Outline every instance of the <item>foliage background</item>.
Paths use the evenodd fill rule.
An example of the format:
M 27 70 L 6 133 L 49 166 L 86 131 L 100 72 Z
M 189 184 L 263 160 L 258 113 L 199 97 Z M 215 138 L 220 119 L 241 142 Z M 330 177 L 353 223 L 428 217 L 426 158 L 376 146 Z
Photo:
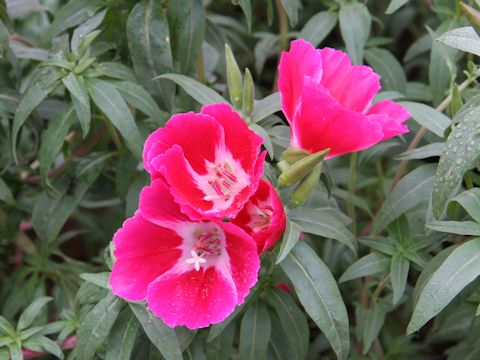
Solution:
M 44 358 L 113 359 L 263 359 L 479 359 L 480 353 L 478 309 L 480 262 L 480 230 L 480 180 L 477 168 L 480 118 L 476 58 L 480 53 L 479 20 L 454 0 L 409 1 L 287 0 L 141 0 L 0 0 L 0 359 L 40 356 L 27 351 L 47 352 Z M 271 158 L 265 174 L 275 182 L 279 174 L 274 165 L 288 145 L 289 137 L 276 94 L 276 68 L 280 52 L 297 36 L 318 45 L 346 49 L 355 63 L 369 63 L 382 77 L 382 91 L 376 99 L 396 99 L 411 111 L 410 133 L 355 155 L 332 159 L 305 207 L 289 207 L 287 233 L 275 251 L 264 256 L 259 284 L 247 302 L 223 323 L 204 330 L 169 329 L 138 304 L 128 304 L 108 291 L 108 270 L 112 262 L 109 243 L 115 230 L 136 210 L 139 192 L 148 179 L 139 162 L 144 139 L 174 113 L 199 109 L 200 104 L 228 100 L 224 44 L 229 44 L 241 69 L 249 68 L 253 75 L 257 102 L 247 121 L 263 137 Z M 288 284 L 290 293 L 277 289 L 279 283 Z M 288 205 L 290 193 L 288 189 L 281 194 Z

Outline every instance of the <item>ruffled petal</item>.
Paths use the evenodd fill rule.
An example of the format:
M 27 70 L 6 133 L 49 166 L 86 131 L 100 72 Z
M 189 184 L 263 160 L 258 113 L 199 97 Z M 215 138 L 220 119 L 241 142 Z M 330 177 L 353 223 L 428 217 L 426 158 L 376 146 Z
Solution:
M 254 286 L 258 279 L 258 273 L 260 265 L 259 258 L 257 254 L 257 247 L 255 241 L 245 232 L 237 226 L 231 223 L 221 223 L 222 227 L 226 234 L 226 249 L 228 253 L 230 266 L 231 276 L 234 282 L 238 296 L 237 299 L 237 304 L 243 303 L 245 297 L 249 294 L 250 288 Z
M 337 100 L 333 98 L 325 88 L 310 78 L 306 78 L 299 107 L 296 113 L 292 128 L 293 145 L 314 153 L 329 148 L 331 149 L 327 157 L 332 157 L 369 148 L 383 139 L 382 125 L 363 114 L 348 110 L 342 107 Z
M 149 285 L 147 299 L 148 309 L 152 310 L 155 315 L 161 318 L 169 327 L 184 326 L 190 329 L 202 328 L 223 321 L 234 309 L 237 303 L 237 293 L 233 282 L 213 267 L 197 271 L 193 270 L 181 273 L 173 271 L 166 273 Z
M 163 154 L 169 149 L 176 145 L 181 147 L 185 157 L 189 164 L 197 173 L 202 174 L 206 173 L 206 161 L 214 162 L 216 149 L 224 143 L 224 135 L 222 126 L 212 117 L 204 114 L 197 114 L 191 112 L 175 115 L 167 122 L 166 126 L 155 131 L 148 137 L 144 147 L 143 155 L 145 167 L 152 175 L 156 170 L 152 165 L 152 163 L 156 157 Z
M 350 60 L 347 54 L 341 51 L 329 48 L 325 48 L 320 51 L 322 58 L 323 73 L 321 83 L 340 104 L 346 109 L 358 112 L 364 112 L 370 106 L 371 102 L 376 94 L 380 89 L 380 77 L 370 67 L 366 66 L 352 65 Z
M 389 100 L 385 100 L 377 103 L 370 108 L 367 113 L 370 118 L 381 123 L 384 136 L 383 139 L 384 140 L 403 134 L 408 133 L 409 130 L 407 126 L 403 124 L 410 117 L 410 113 L 404 107 L 399 104 Z
M 201 113 L 209 115 L 216 119 L 222 126 L 224 130 L 226 150 L 231 153 L 234 159 L 240 161 L 243 168 L 247 170 L 250 169 L 257 159 L 263 140 L 260 136 L 256 135 L 253 131 L 249 129 L 244 120 L 234 111 L 230 105 L 226 104 L 213 104 L 202 107 Z
M 131 301 L 146 300 L 148 285 L 159 276 L 170 269 L 177 261 L 181 255 L 181 250 L 177 248 L 181 245 L 182 241 L 175 231 L 150 223 L 137 212 L 134 217 L 126 220 L 123 225 L 115 234 L 113 240 L 115 246 L 114 253 L 116 259 L 110 277 L 110 285 L 114 294 Z
M 322 75 L 322 57 L 320 51 L 316 50 L 310 43 L 302 39 L 291 41 L 290 50 L 282 53 L 278 69 L 279 74 L 278 85 L 281 96 L 282 105 L 282 109 L 290 124 L 293 120 L 302 90 L 305 76 L 311 77 L 319 81 Z

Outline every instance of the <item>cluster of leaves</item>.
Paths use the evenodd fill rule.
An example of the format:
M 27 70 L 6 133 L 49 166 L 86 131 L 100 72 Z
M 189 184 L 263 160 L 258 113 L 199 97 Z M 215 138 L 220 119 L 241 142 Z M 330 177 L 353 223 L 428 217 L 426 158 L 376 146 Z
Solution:
M 173 0 L 0 0 L 0 359 L 19 359 L 43 356 L 76 359 L 230 359 L 313 359 L 324 358 L 406 359 L 445 355 L 450 359 L 477 359 L 480 355 L 479 322 L 480 282 L 480 201 L 478 158 L 480 151 L 480 101 L 477 78 L 480 74 L 473 55 L 480 55 L 478 1 L 462 2 L 448 0 L 418 1 L 294 0 L 229 1 Z M 382 76 L 382 91 L 375 100 L 394 99 L 411 111 L 410 133 L 401 139 L 392 139 L 362 153 L 331 159 L 323 167 L 322 180 L 302 207 L 293 206 L 290 187 L 281 191 L 288 215 L 287 231 L 275 250 L 263 256 L 259 282 L 245 303 L 221 324 L 197 331 L 167 327 L 138 303 L 128 303 L 111 294 L 107 281 L 112 263 L 110 239 L 123 220 L 136 210 L 139 192 L 148 180 L 140 164 L 143 139 L 176 112 L 196 110 L 202 104 L 231 101 L 253 130 L 263 137 L 270 157 L 264 173 L 276 184 L 280 173 L 275 165 L 289 144 L 289 129 L 280 114 L 280 99 L 275 87 L 278 56 L 292 38 L 304 38 L 316 46 L 328 46 L 346 50 L 355 64 L 366 63 Z

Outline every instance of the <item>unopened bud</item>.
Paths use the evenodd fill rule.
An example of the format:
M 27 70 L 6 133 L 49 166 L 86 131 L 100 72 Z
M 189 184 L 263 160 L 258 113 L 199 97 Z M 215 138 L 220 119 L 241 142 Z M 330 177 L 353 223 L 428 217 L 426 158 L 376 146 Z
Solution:
M 285 161 L 289 164 L 291 165 L 304 158 L 310 154 L 308 151 L 301 149 L 289 148 L 282 154 L 281 159 Z
M 463 107 L 463 101 L 457 84 L 454 84 L 452 92 L 452 101 L 450 102 L 449 109 L 450 116 L 453 118 L 456 113 Z
M 318 184 L 322 169 L 322 162 L 316 166 L 309 175 L 308 175 L 299 183 L 295 189 L 292 194 L 292 201 L 295 206 L 300 206 L 304 204 L 308 198 L 310 194 Z
M 242 108 L 244 116 L 248 119 L 252 113 L 254 108 L 255 89 L 253 79 L 250 71 L 247 67 L 245 70 L 245 76 L 243 88 L 243 106 Z
M 233 53 L 228 44 L 225 44 L 226 64 L 227 81 L 230 95 L 230 98 L 232 103 L 236 109 L 241 109 L 243 104 L 242 103 L 243 91 L 242 76 L 238 65 L 234 57 Z
M 284 188 L 292 185 L 301 180 L 313 171 L 315 167 L 321 163 L 326 155 L 330 149 L 327 149 L 307 156 L 291 165 L 286 171 L 281 174 L 279 178 L 278 183 L 279 188 Z

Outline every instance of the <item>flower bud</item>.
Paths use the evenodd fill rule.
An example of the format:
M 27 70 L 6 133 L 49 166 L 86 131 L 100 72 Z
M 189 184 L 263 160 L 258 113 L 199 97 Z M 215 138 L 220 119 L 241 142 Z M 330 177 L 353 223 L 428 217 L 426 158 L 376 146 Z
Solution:
M 227 44 L 225 44 L 226 64 L 227 81 L 230 95 L 230 98 L 232 103 L 236 109 L 242 109 L 242 97 L 243 91 L 242 76 L 238 65 L 235 59 L 231 49 Z
M 297 186 L 293 192 L 292 197 L 292 201 L 295 206 L 299 206 L 303 205 L 308 198 L 313 189 L 317 186 L 321 174 L 322 168 L 322 161 L 312 170 L 312 172 L 303 179 Z
M 313 171 L 315 167 L 321 163 L 326 155 L 330 149 L 326 149 L 307 156 L 300 160 L 296 162 L 280 175 L 278 182 L 278 188 L 284 188 L 290 186 L 297 182 L 301 180 Z
M 250 71 L 247 67 L 245 70 L 245 76 L 243 90 L 243 105 L 242 110 L 245 117 L 249 119 L 253 111 L 254 107 L 255 90 L 252 76 Z
M 304 158 L 310 154 L 308 151 L 302 149 L 290 148 L 289 148 L 282 154 L 281 159 L 285 161 L 289 164 L 291 165 L 300 160 Z

